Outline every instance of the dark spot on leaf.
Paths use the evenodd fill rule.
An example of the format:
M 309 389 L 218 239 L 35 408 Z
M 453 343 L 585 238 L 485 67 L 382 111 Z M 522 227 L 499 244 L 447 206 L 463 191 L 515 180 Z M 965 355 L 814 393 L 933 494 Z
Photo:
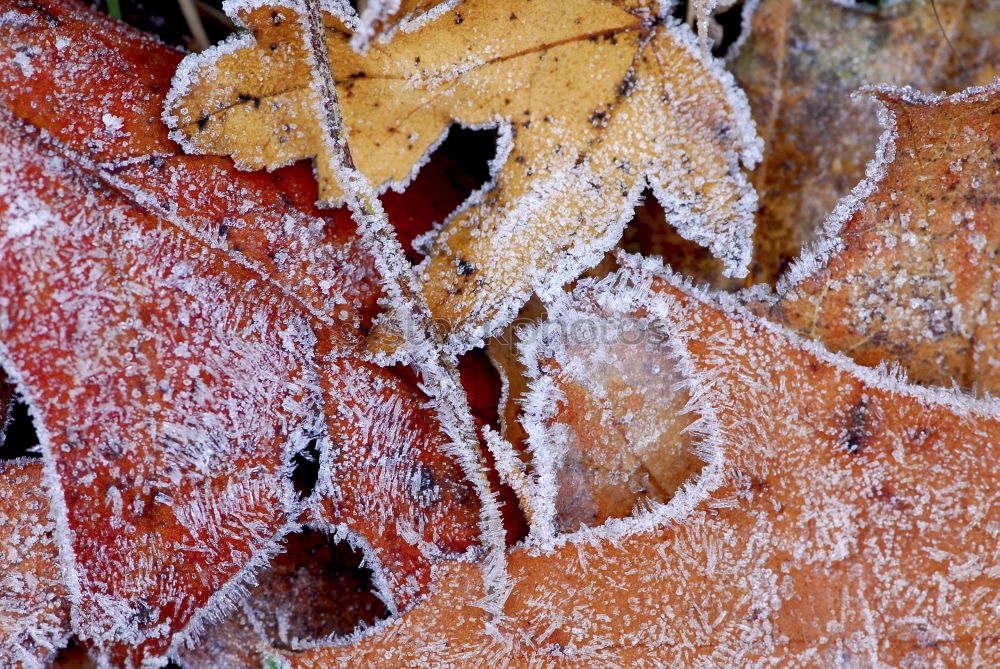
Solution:
M 464 21 L 462 14 L 458 12 L 456 12 L 454 21 L 456 25 L 460 24 Z
M 844 443 L 845 450 L 850 454 L 855 454 L 861 451 L 868 436 L 868 432 L 867 425 L 868 421 L 867 414 L 868 410 L 866 397 L 862 397 L 850 410 L 847 417 L 847 421 L 846 430 L 847 434 Z
M 293 471 L 291 475 L 293 486 L 300 500 L 307 499 L 313 492 L 318 480 L 320 468 L 318 443 L 316 438 L 309 441 L 305 448 L 296 453 L 292 460 Z
M 9 392 L 13 401 L 10 407 L 10 412 L 8 416 L 0 416 L 0 460 L 10 460 L 25 457 L 41 457 L 37 449 L 39 442 L 35 428 L 27 406 L 13 391 L 13 386 L 5 385 L 0 388 L 0 392 Z
M 197 122 L 198 130 L 203 130 L 209 121 L 209 117 L 206 115 L 204 115 L 199 118 Z
M 618 86 L 618 95 L 627 97 L 634 91 L 636 84 L 636 79 L 633 71 L 629 71 Z
M 457 265 L 458 273 L 463 276 L 468 276 L 472 274 L 476 271 L 475 265 L 471 263 L 460 257 L 457 257 Z

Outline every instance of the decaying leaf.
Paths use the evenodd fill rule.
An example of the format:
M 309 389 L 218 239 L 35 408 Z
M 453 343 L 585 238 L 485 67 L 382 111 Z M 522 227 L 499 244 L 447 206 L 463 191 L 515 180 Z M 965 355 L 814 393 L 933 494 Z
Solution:
M 0 666 L 32 668 L 45 666 L 70 635 L 68 595 L 59 564 L 54 525 L 49 515 L 49 502 L 44 489 L 42 463 L 36 459 L 0 461 L 0 559 Z
M 1000 393 L 1000 265 L 1000 83 L 942 98 L 886 89 L 872 92 L 884 107 L 885 134 L 868 176 L 836 210 L 821 241 L 795 265 L 779 286 L 777 302 L 768 310 L 770 317 L 866 365 L 897 361 L 916 382 L 946 385 L 954 383 L 977 392 Z
M 490 621 L 476 605 L 481 590 L 475 566 L 457 563 L 437 571 L 436 592 L 401 619 L 350 647 L 273 654 L 295 667 L 350 666 L 523 666 L 535 663 L 559 666 L 871 666 L 988 666 L 1000 661 L 1000 553 L 997 403 L 908 385 L 884 371 L 863 368 L 746 312 L 730 298 L 694 289 L 652 262 L 640 262 L 603 282 L 585 282 L 549 315 L 552 319 L 583 309 L 612 323 L 628 318 L 654 319 L 667 335 L 672 351 L 662 359 L 683 376 L 704 434 L 701 450 L 710 463 L 667 504 L 574 536 L 514 550 L 508 560 L 514 586 L 501 619 Z
M 934 2 L 915 0 L 876 3 L 845 1 L 760 0 L 752 17 L 751 32 L 730 67 L 747 94 L 758 130 L 765 141 L 764 159 L 751 178 L 761 200 L 755 232 L 753 279 L 774 283 L 803 245 L 815 240 L 825 217 L 862 177 L 880 133 L 873 103 L 865 97 L 851 98 L 853 92 L 865 84 L 911 85 L 923 91 L 956 90 L 988 83 L 1000 73 L 1000 4 L 994 0 L 972 0 L 964 2 Z
M 649 185 L 682 235 L 707 247 L 724 262 L 728 275 L 746 271 L 754 196 L 740 168 L 756 161 L 759 149 L 742 96 L 726 73 L 699 53 L 690 32 L 674 24 L 658 5 L 580 0 L 553 4 L 519 0 L 509 3 L 468 0 L 413 34 L 399 34 L 387 45 L 372 45 L 365 57 L 350 50 L 348 30 L 338 18 L 326 14 L 327 44 L 355 165 L 380 189 L 404 186 L 452 123 L 501 128 L 494 182 L 471 199 L 441 227 L 420 270 L 424 294 L 433 315 L 450 326 L 449 349 L 462 352 L 509 321 L 531 292 L 557 288 L 596 261 L 616 242 L 642 190 Z M 325 141 L 324 106 L 318 103 L 302 22 L 292 6 L 249 2 L 232 5 L 237 19 L 252 30 L 185 62 L 175 79 L 165 116 L 188 150 L 231 155 L 245 169 L 273 168 L 307 156 L 315 159 L 321 199 L 332 204 L 342 197 Z M 382 332 L 370 346 L 386 347 L 398 333 Z
M 425 395 L 381 367 L 346 357 L 325 358 L 322 368 L 326 415 L 333 442 L 322 454 L 317 502 L 310 521 L 334 534 L 339 526 L 353 532 L 357 541 L 364 541 L 366 561 L 374 571 L 378 592 L 393 613 L 408 609 L 417 597 L 426 593 L 431 579 L 431 566 L 434 560 L 463 553 L 478 544 L 480 501 L 448 449 L 449 437 L 442 431 Z M 358 466 L 374 457 L 378 466 Z
M 435 451 L 450 442 L 413 386 L 390 370 L 359 362 L 357 325 L 371 320 L 378 279 L 347 214 L 320 215 L 312 207 L 308 171 L 292 168 L 268 176 L 236 172 L 223 159 L 181 156 L 155 119 L 179 54 L 72 2 L 55 0 L 30 4 L 0 3 L 0 102 L 2 106 L 0 169 L 0 347 L 3 367 L 13 373 L 40 416 L 45 457 L 56 469 L 54 495 L 61 556 L 68 565 L 77 635 L 121 666 L 156 661 L 196 633 L 205 614 L 219 612 L 290 524 L 299 505 L 288 479 L 292 456 L 314 438 L 322 441 L 328 459 L 334 446 L 354 446 L 353 477 L 377 482 L 345 499 L 396 520 L 392 533 L 347 508 L 334 508 L 340 531 L 356 532 L 388 575 L 408 583 L 456 547 L 457 535 L 474 542 L 477 528 L 460 526 L 477 507 L 452 459 Z M 360 428 L 390 406 L 396 422 L 383 420 L 379 435 Z M 413 586 L 391 599 L 400 609 L 414 594 Z M 325 492 L 336 491 L 345 478 L 322 481 Z M 430 480 L 414 487 L 415 471 Z

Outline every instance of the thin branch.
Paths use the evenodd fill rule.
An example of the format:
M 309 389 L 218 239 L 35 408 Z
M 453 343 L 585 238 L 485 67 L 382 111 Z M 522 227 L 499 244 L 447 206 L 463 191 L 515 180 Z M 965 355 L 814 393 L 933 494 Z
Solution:
M 314 81 L 322 102 L 327 148 L 335 172 L 345 194 L 345 200 L 365 240 L 371 247 L 383 285 L 391 300 L 392 313 L 407 334 L 405 352 L 421 375 L 435 401 L 442 427 L 454 444 L 454 453 L 482 502 L 480 525 L 481 541 L 487 550 L 486 581 L 491 600 L 486 609 L 498 614 L 508 590 L 506 586 L 506 545 L 499 505 L 486 477 L 488 469 L 476 433 L 476 429 L 459 376 L 457 358 L 444 350 L 445 331 L 432 316 L 416 276 L 367 177 L 356 168 L 344 132 L 344 124 L 325 39 L 325 32 L 319 0 L 303 0 L 309 46 L 313 56 Z
M 210 42 L 200 18 L 198 10 L 195 4 L 194 0 L 178 0 L 181 10 L 192 36 L 192 43 L 196 51 L 202 51 L 210 46 Z

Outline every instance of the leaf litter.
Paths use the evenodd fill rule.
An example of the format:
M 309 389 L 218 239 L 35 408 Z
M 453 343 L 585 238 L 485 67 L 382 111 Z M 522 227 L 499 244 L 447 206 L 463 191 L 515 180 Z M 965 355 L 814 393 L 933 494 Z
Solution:
M 948 386 L 954 384 L 978 394 L 1000 393 L 1000 332 L 997 328 L 1000 288 L 997 260 L 1000 245 L 1000 121 L 1000 85 L 995 84 L 946 97 L 922 95 L 910 89 L 872 89 L 868 92 L 880 102 L 885 129 L 876 160 L 869 166 L 869 175 L 826 221 L 823 237 L 794 264 L 777 288 L 777 294 L 761 302 L 770 317 L 866 365 L 895 361 L 915 382 Z
M 747 38 L 732 57 L 729 67 L 748 96 L 752 114 L 764 142 L 763 159 L 751 178 L 762 202 L 755 219 L 753 281 L 775 282 L 802 248 L 822 237 L 822 220 L 863 176 L 882 130 L 877 121 L 876 104 L 867 96 L 851 96 L 861 86 L 882 84 L 913 87 L 926 93 L 942 90 L 953 92 L 991 82 L 1000 72 L 1000 4 L 994 0 L 973 0 L 965 2 L 887 2 L 760 0 L 746 4 Z
M 666 6 L 581 0 L 555 6 L 525 1 L 501 4 L 469 0 L 427 24 L 415 34 L 398 34 L 388 45 L 372 45 L 364 57 L 352 51 L 343 22 L 335 15 L 325 15 L 327 49 L 346 125 L 350 152 L 359 171 L 378 189 L 405 186 L 452 123 L 501 128 L 493 182 L 474 195 L 445 222 L 427 246 L 427 259 L 418 266 L 421 289 L 433 316 L 448 325 L 448 350 L 466 351 L 503 326 L 533 291 L 554 290 L 597 261 L 618 239 L 643 188 L 649 184 L 682 235 L 707 247 L 724 262 L 728 276 L 746 273 L 754 196 L 742 171 L 759 159 L 759 144 L 749 120 L 745 99 L 719 64 L 701 54 L 689 32 L 666 15 Z M 308 87 L 312 76 L 303 31 L 291 6 L 243 1 L 226 5 L 250 31 L 185 61 L 175 79 L 165 117 L 178 141 L 191 151 L 230 155 L 245 169 L 273 168 L 301 158 L 314 157 L 322 202 L 337 203 L 344 197 L 314 109 L 323 107 Z M 368 346 L 391 353 L 407 335 L 390 319 Z
M 5 294 L 5 325 L 19 334 L 5 339 L 5 366 L 34 365 L 16 379 L 44 418 L 40 430 L 46 437 L 46 461 L 61 459 L 63 426 L 48 419 L 87 416 L 74 441 L 88 457 L 70 458 L 67 467 L 94 468 L 89 451 L 131 448 L 146 458 L 107 463 L 106 475 L 118 475 L 99 500 L 75 481 L 92 481 L 86 472 L 55 474 L 49 479 L 53 495 L 67 494 L 60 552 L 71 573 L 118 574 L 111 583 L 83 579 L 73 596 L 78 633 L 95 651 L 121 664 L 153 662 L 196 638 L 205 616 L 218 615 L 242 595 L 239 585 L 278 548 L 277 540 L 295 527 L 300 506 L 288 480 L 293 454 L 320 436 L 325 463 L 352 452 L 355 479 L 368 470 L 376 502 L 340 494 L 325 520 L 362 547 L 383 580 L 396 577 L 409 585 L 398 592 L 380 591 L 395 609 L 417 594 L 428 564 L 478 543 L 477 529 L 461 526 L 480 504 L 449 456 L 422 450 L 449 447 L 432 405 L 395 373 L 358 359 L 359 331 L 378 297 L 378 274 L 348 218 L 313 211 L 305 171 L 291 169 L 269 176 L 234 172 L 219 159 L 180 156 L 160 125 L 149 125 L 180 55 L 71 3 L 52 2 L 44 6 L 11 8 L 4 16 L 6 50 L 31 54 L 31 75 L 17 59 L 3 60 L 4 104 L 48 133 L 40 140 L 17 120 L 5 117 L 5 226 L 10 282 L 18 300 L 43 300 L 47 316 L 62 324 L 65 307 L 97 301 L 84 315 L 106 314 L 106 327 L 123 331 L 119 355 L 97 334 L 71 345 L 30 336 L 47 323 L 25 308 L 17 310 Z M 118 540 L 150 542 L 147 549 L 104 551 L 108 519 L 155 508 L 166 518 L 175 510 L 213 536 L 205 559 L 198 552 L 176 553 L 174 572 L 161 572 L 160 542 L 182 539 L 154 524 L 146 535 L 129 524 L 116 528 Z M 156 411 L 181 413 L 176 422 L 187 431 L 157 439 L 160 421 L 142 394 L 134 399 L 128 379 L 143 388 L 144 368 L 131 363 L 130 336 L 146 342 L 137 352 L 172 393 Z M 117 396 L 99 383 L 80 388 L 71 372 L 58 379 L 41 371 L 47 356 L 78 356 L 73 364 L 53 368 L 125 376 Z M 119 412 L 153 431 L 128 438 L 101 430 L 117 425 L 81 408 L 92 405 Z M 75 271 L 16 271 L 27 262 L 33 267 L 62 248 L 74 258 Z M 350 510 L 351 503 L 392 516 L 392 532 L 377 534 L 372 517 Z M 154 478 L 176 466 L 174 479 L 153 491 Z M 144 302 L 140 321 L 114 320 Z M 377 420 L 384 406 L 393 406 L 397 422 Z M 177 581 L 145 581 L 143 568 Z M 71 390 L 76 414 L 70 414 L 60 388 Z M 333 494 L 345 479 L 323 481 L 323 491 Z M 189 409 L 173 386 L 194 391 Z M 49 198 L 64 191 L 67 199 L 54 211 Z M 15 184 L 37 182 L 41 173 L 48 178 L 27 192 Z M 234 522 L 227 544 L 214 537 Z M 110 280 L 123 274 L 131 282 L 120 288 Z M 389 433 L 365 432 L 369 420 Z M 107 565 L 89 559 L 92 551 L 105 556 Z M 50 292 L 61 276 L 66 290 Z M 440 536 L 451 542 L 439 549 L 433 542 Z M 245 475 L 257 482 L 247 490 L 242 481 Z M 406 446 L 382 452 L 383 443 Z M 225 560 L 211 556 L 232 547 Z M 80 202 L 75 218 L 68 203 Z
M 401 615 L 329 640 L 338 647 L 270 654 L 300 666 L 499 663 L 554 662 L 641 666 L 663 662 L 741 664 L 771 660 L 793 664 L 872 661 L 968 664 L 996 662 L 997 609 L 995 476 L 989 474 L 998 428 L 996 401 L 910 387 L 897 368 L 864 369 L 743 309 L 741 299 L 760 312 L 774 302 L 758 290 L 736 299 L 697 289 L 655 263 L 619 254 L 566 294 L 554 289 L 597 257 L 540 290 L 545 305 L 517 335 L 520 361 L 494 356 L 506 369 L 505 435 L 522 429 L 523 452 L 480 424 L 499 471 L 522 496 L 532 533 L 506 557 L 507 581 L 474 545 L 503 534 L 493 497 L 470 479 L 474 427 L 451 353 L 474 344 L 476 337 L 444 339 L 431 321 L 426 284 L 416 292 L 408 263 L 364 175 L 353 173 L 336 132 L 318 138 L 337 161 L 361 234 L 345 225 L 332 243 L 326 216 L 310 209 L 309 190 L 271 177 L 232 174 L 221 160 L 180 158 L 156 127 L 151 133 L 129 133 L 159 96 L 151 94 L 131 118 L 114 107 L 75 126 L 44 115 L 31 121 L 53 133 L 39 140 L 11 121 L 12 144 L 30 142 L 50 163 L 40 168 L 25 158 L 22 170 L 65 168 L 66 147 L 87 198 L 123 192 L 142 207 L 136 215 L 214 258 L 200 271 L 236 267 L 237 284 L 271 293 L 318 336 L 313 346 L 287 346 L 285 354 L 306 358 L 313 411 L 299 410 L 298 417 L 327 417 L 273 450 L 290 522 L 274 535 L 288 535 L 304 521 L 361 550 L 383 605 Z M 286 633 L 263 630 L 261 611 L 230 581 L 226 588 L 236 607 L 201 649 L 248 646 L 280 638 L 282 648 L 304 647 Z M 842 204 L 823 242 L 784 282 L 797 297 L 802 283 L 837 287 L 824 270 L 857 261 L 837 239 L 848 213 L 865 208 L 859 196 Z M 410 321 L 396 356 L 416 364 L 418 382 L 358 358 L 380 285 L 389 297 L 379 333 Z M 237 211 L 222 225 L 199 211 L 233 207 L 184 187 L 186 177 L 211 174 L 242 184 L 241 201 L 280 192 L 273 205 Z M 27 241 L 67 223 L 29 193 L 10 197 L 7 238 Z M 318 438 L 321 471 L 315 492 L 303 505 L 289 490 L 290 454 Z M 27 91 L 42 68 L 38 43 L 18 50 L 5 74 Z M 295 588 L 280 575 L 258 592 L 280 600 Z M 474 200 L 427 238 L 433 250 L 464 211 L 482 205 Z M 33 97 L 12 92 L 3 101 L 29 119 Z M 262 235 L 247 224 L 235 244 L 227 231 L 262 210 Z M 371 36 L 353 40 L 353 46 L 376 57 L 383 42 Z M 601 330 L 597 338 L 571 336 L 581 319 Z M 434 20 L 458 19 L 466 5 L 446 5 Z M 518 390 L 528 390 L 524 413 L 510 416 Z M 523 299 L 515 298 L 495 327 L 506 327 Z M 915 95 L 882 93 L 896 101 L 934 106 Z M 342 90 L 317 117 L 329 126 Z M 986 240 L 968 264 L 989 266 Z M 877 189 L 883 164 L 858 189 Z M 309 58 L 311 94 L 317 95 L 316 59 Z M 329 292 L 319 282 L 329 274 L 343 290 Z M 346 18 L 331 20 L 346 45 Z M 159 173 L 171 161 L 179 165 L 167 181 Z M 0 28 L 30 21 L 5 15 Z M 114 207 L 113 228 L 131 202 Z M 353 467 L 373 456 L 385 467 Z M 168 638 L 181 626 L 168 623 L 161 634 Z M 101 131 L 123 142 L 95 141 Z M 811 333 L 825 343 L 831 329 Z M 291 204 L 294 222 L 279 216 Z M 864 362 L 885 362 L 882 350 Z
M 772 663 L 796 666 L 854 663 L 987 665 L 998 660 L 997 477 L 992 470 L 999 431 L 997 400 L 975 400 L 954 392 L 928 390 L 903 383 L 893 370 L 863 368 L 743 309 L 734 298 L 697 289 L 651 260 L 625 259 L 626 268 L 601 281 L 586 280 L 550 309 L 550 320 L 587 311 L 612 328 L 626 318 L 654 319 L 664 331 L 669 349 L 649 360 L 663 363 L 663 376 L 681 375 L 694 413 L 704 468 L 666 503 L 654 502 L 628 518 L 568 534 L 534 534 L 537 540 L 510 552 L 509 565 L 514 585 L 496 636 L 477 607 L 474 568 L 460 563 L 441 569 L 434 593 L 401 619 L 351 646 L 272 654 L 292 667 L 347 666 L 443 666 L 552 664 L 558 666 L 741 666 Z M 551 368 L 533 381 L 532 390 L 552 404 L 569 402 L 550 382 L 566 370 L 551 362 Z M 557 438 L 534 442 L 534 455 L 559 463 Z M 538 494 L 556 497 L 552 484 Z

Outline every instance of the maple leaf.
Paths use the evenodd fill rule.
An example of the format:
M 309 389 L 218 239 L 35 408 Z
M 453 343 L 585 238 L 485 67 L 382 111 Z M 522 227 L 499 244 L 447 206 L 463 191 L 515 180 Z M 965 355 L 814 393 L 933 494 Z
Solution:
M 478 543 L 479 499 L 449 451 L 450 441 L 416 386 L 389 370 L 358 360 L 358 332 L 378 296 L 372 266 L 345 214 L 323 217 L 303 202 L 309 172 L 295 169 L 268 177 L 235 172 L 223 160 L 180 156 L 154 119 L 179 54 L 72 3 L 55 1 L 24 6 L 6 3 L 0 30 L 1 115 L 0 203 L 2 299 L 0 357 L 34 410 L 45 460 L 54 470 L 48 480 L 74 612 L 74 631 L 100 655 L 122 666 L 156 661 L 197 633 L 205 614 L 223 609 L 283 535 L 295 528 L 299 504 L 289 478 L 292 456 L 312 439 L 320 439 L 321 480 L 314 502 L 327 510 L 321 519 L 364 545 L 367 559 L 396 590 L 381 592 L 392 608 L 405 608 L 427 582 L 431 562 Z M 340 486 L 368 484 L 345 496 Z M 378 423 L 387 408 L 397 420 Z M 21 119 L 47 131 L 43 138 Z M 336 465 L 348 453 L 351 468 Z M 321 498 L 337 492 L 337 503 Z
M 730 69 L 746 92 L 755 121 L 765 143 L 763 159 L 751 178 L 762 202 L 756 216 L 753 280 L 775 282 L 804 245 L 815 241 L 822 232 L 820 224 L 838 201 L 862 178 L 880 134 L 875 105 L 865 97 L 851 97 L 858 88 L 871 84 L 910 85 L 924 91 L 957 90 L 989 83 L 998 73 L 996 65 L 1000 56 L 1000 4 L 994 0 L 975 0 L 960 3 L 898 2 L 879 3 L 799 2 L 792 0 L 760 0 L 748 22 L 748 36 L 730 63 Z
M 884 107 L 882 116 L 885 129 L 877 159 L 869 168 L 869 175 L 835 211 L 822 238 L 783 278 L 775 297 L 760 306 L 772 318 L 868 366 L 893 360 L 902 366 L 914 381 L 942 385 L 955 384 L 982 394 L 1000 392 L 1000 331 L 997 326 L 1000 304 L 1000 276 L 997 269 L 1000 228 L 1000 83 L 981 89 L 972 89 L 947 98 L 921 95 L 911 90 L 876 89 L 871 92 Z
M 433 595 L 393 624 L 351 646 L 272 654 L 293 667 L 497 664 L 503 666 L 548 662 L 556 665 L 663 666 L 827 665 L 838 662 L 971 665 L 1000 662 L 996 527 L 985 519 L 1000 515 L 996 456 L 999 404 L 907 385 L 886 371 L 862 368 L 742 309 L 734 299 L 696 289 L 652 261 L 632 261 L 629 267 L 603 281 L 587 280 L 549 310 L 550 323 L 571 325 L 582 311 L 612 330 L 630 318 L 656 320 L 671 351 L 643 358 L 650 376 L 657 364 L 666 383 L 681 375 L 697 416 L 704 469 L 666 504 L 653 504 L 630 519 L 564 536 L 539 534 L 535 544 L 514 549 L 508 560 L 514 586 L 500 619 L 492 619 L 474 604 L 482 594 L 482 576 L 473 565 L 458 563 L 440 569 Z M 540 439 L 533 452 L 540 468 L 558 463 L 558 442 Z M 535 403 L 574 401 L 535 379 Z M 548 380 L 564 373 L 563 361 L 549 357 Z M 581 382 L 562 375 L 562 385 L 590 392 Z M 573 339 L 554 326 L 547 337 Z M 633 374 L 625 368 L 618 382 L 626 386 Z
M 351 50 L 349 30 L 340 16 L 324 15 L 326 43 L 354 164 L 377 188 L 404 186 L 453 122 L 501 129 L 493 184 L 479 192 L 442 225 L 417 272 L 431 315 L 448 325 L 447 350 L 461 352 L 504 325 L 532 292 L 556 289 L 602 256 L 617 241 L 642 189 L 649 184 L 681 234 L 705 246 L 725 262 L 726 274 L 743 274 L 747 263 L 753 195 L 740 168 L 755 162 L 759 147 L 748 118 L 745 100 L 724 71 L 699 53 L 689 32 L 675 24 L 657 4 L 576 0 L 556 6 L 524 0 L 504 4 L 470 0 L 432 21 L 416 34 L 399 34 L 387 45 L 373 45 L 364 57 Z M 344 196 L 332 147 L 326 144 L 325 102 L 319 100 L 307 28 L 291 6 L 254 2 L 234 5 L 235 18 L 252 31 L 186 61 L 175 80 L 165 117 L 176 129 L 174 135 L 188 150 L 231 155 L 245 169 L 273 168 L 301 158 L 314 157 L 322 201 L 335 204 Z M 394 323 L 379 330 L 368 346 L 379 351 L 393 350 L 404 335 Z

